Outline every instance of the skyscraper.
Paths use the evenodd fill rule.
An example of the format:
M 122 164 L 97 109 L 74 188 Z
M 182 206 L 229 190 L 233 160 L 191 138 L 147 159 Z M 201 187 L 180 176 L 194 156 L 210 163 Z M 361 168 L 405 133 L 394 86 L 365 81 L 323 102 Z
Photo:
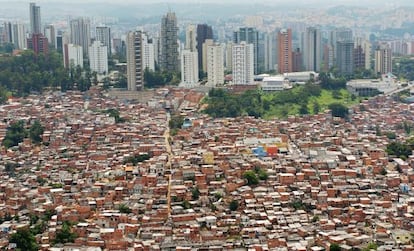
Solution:
M 220 44 L 215 44 L 207 47 L 207 67 L 208 81 L 208 85 L 214 87 L 218 85 L 222 85 L 224 82 L 224 60 L 223 51 L 224 53 L 223 46 Z
M 233 33 L 233 42 L 237 44 L 238 44 L 244 41 L 248 44 L 252 44 L 253 46 L 253 53 L 254 61 L 253 59 L 254 67 L 254 74 L 258 74 L 259 68 L 259 60 L 258 62 L 259 56 L 259 35 L 258 31 L 254 28 L 248 27 L 243 27 Z
M 341 74 L 352 74 L 354 70 L 354 42 L 349 40 L 341 40 L 343 41 L 338 41 L 336 46 L 337 48 L 337 52 L 336 59 L 338 70 Z
M 310 71 L 320 71 L 321 61 L 322 56 L 321 45 L 321 35 L 320 30 L 314 27 L 308 27 L 304 33 L 302 39 L 303 58 L 304 62 L 304 66 L 305 70 Z
M 50 44 L 54 47 L 55 47 L 56 43 L 56 37 L 55 30 L 54 26 L 50 24 L 51 25 L 46 25 L 44 29 L 44 34 L 45 36 L 48 40 Z
M 144 71 L 146 69 L 153 71 L 155 70 L 155 59 L 154 44 L 153 44 L 151 39 L 149 39 L 147 34 L 146 33 L 142 33 L 142 51 L 143 49 L 142 56 L 142 62 L 143 67 Z
M 112 52 L 111 47 L 111 32 L 110 27 L 104 26 L 100 26 L 96 27 L 96 40 L 101 42 L 103 45 L 107 47 L 107 51 L 108 55 L 111 55 Z
M 302 61 L 303 63 L 302 53 L 298 47 L 293 53 L 292 51 L 292 72 L 298 72 L 302 71 Z
M 241 42 L 240 44 L 236 44 L 232 46 L 233 79 L 233 83 L 237 85 L 241 85 L 252 84 L 254 83 L 254 51 L 253 44 L 248 44 L 245 42 Z
M 163 15 L 161 22 L 160 45 L 160 57 L 159 62 L 161 70 L 172 71 L 179 71 L 179 66 L 178 59 L 179 61 L 178 46 L 178 29 L 176 15 L 172 12 L 168 12 L 164 17 Z
M 265 33 L 263 37 L 264 41 L 264 69 L 265 71 L 276 70 L 277 68 L 279 55 L 278 52 L 279 48 L 278 47 L 278 37 L 277 32 L 268 32 L 270 33 Z
M 143 51 L 142 44 L 142 31 L 136 31 L 134 32 L 129 32 L 126 39 L 126 43 L 127 49 L 126 48 L 127 64 L 127 70 L 128 90 L 133 91 L 142 90 L 144 86 L 144 71 L 142 63 L 142 56 Z
M 292 34 L 291 29 L 282 29 L 278 34 L 279 49 L 278 68 L 279 73 L 285 73 L 292 72 L 292 65 L 293 67 L 292 60 Z
M 16 49 L 25 49 L 27 46 L 26 37 L 26 33 L 24 24 L 18 23 L 16 23 L 12 25 L 12 41 Z
M 377 73 L 384 74 L 391 73 L 392 71 L 392 51 L 388 44 L 383 43 L 385 44 L 381 44 L 376 48 L 375 53 L 375 72 Z
M 185 50 L 183 50 L 181 54 L 181 83 L 185 85 L 194 85 L 198 83 L 198 70 L 199 72 L 198 65 L 198 55 L 197 51 Z
M 198 24 L 197 27 L 197 33 L 196 37 L 197 41 L 198 61 L 199 66 L 200 68 L 202 67 L 204 58 L 203 57 L 203 46 L 204 42 L 208 39 L 213 39 L 213 34 L 212 27 L 206 24 Z
M 91 41 L 90 27 L 90 23 L 89 19 L 82 18 L 78 18 L 70 21 L 70 38 L 71 36 L 70 42 L 73 44 L 82 46 L 84 55 L 88 55 L 88 51 Z
M 186 36 L 185 49 L 188 50 L 193 51 L 191 52 L 197 51 L 197 39 L 196 26 L 194 25 L 189 25 L 186 30 Z
M 40 6 L 36 6 L 36 4 L 34 3 L 30 3 L 30 25 L 31 31 L 30 29 L 31 34 L 40 34 L 41 32 L 41 19 L 40 10 Z
M 98 41 L 94 41 L 92 45 L 90 46 L 89 51 L 89 56 L 90 68 L 92 72 L 96 72 L 99 74 L 107 74 L 108 72 L 108 51 L 106 46 L 101 43 L 103 42 Z

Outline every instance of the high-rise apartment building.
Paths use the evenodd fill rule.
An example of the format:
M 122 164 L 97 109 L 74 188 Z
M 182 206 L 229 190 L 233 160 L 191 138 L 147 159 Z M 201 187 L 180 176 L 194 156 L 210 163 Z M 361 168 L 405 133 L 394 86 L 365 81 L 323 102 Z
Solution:
M 298 72 L 302 71 L 302 61 L 303 63 L 302 53 L 298 47 L 296 50 L 292 52 L 292 72 Z
M 41 21 L 40 6 L 38 6 L 34 3 L 30 3 L 30 30 L 31 34 L 38 34 L 42 33 L 41 28 Z
M 104 26 L 99 26 L 97 27 L 96 28 L 96 40 L 101 42 L 103 45 L 107 47 L 107 54 L 110 55 L 112 54 L 111 43 L 111 32 L 110 27 Z
M 106 46 L 101 43 L 103 42 L 98 41 L 94 41 L 92 45 L 90 46 L 89 51 L 89 56 L 90 68 L 92 72 L 96 72 L 99 74 L 107 74 L 108 72 L 108 50 Z
M 197 51 L 197 27 L 194 25 L 189 25 L 186 30 L 186 36 L 185 49 L 188 50 L 193 51 L 191 52 Z
M 12 41 L 16 49 L 24 49 L 27 47 L 26 34 L 26 30 L 24 24 L 18 23 L 16 23 L 12 25 Z
M 392 73 L 392 51 L 388 44 L 381 44 L 376 48 L 375 53 L 375 72 L 382 74 Z
M 51 23 L 50 25 L 46 25 L 44 28 L 44 33 L 45 37 L 48 39 L 50 46 L 51 44 L 54 48 L 56 45 L 56 37 L 55 28 Z
M 276 70 L 278 67 L 279 52 L 278 39 L 278 32 L 268 32 L 270 33 L 266 33 L 263 35 L 264 45 L 264 70 L 267 71 Z
M 71 68 L 79 66 L 83 69 L 83 50 L 81 46 L 72 44 L 64 44 L 63 54 L 64 62 L 64 67 L 67 68 Z
M 183 50 L 181 54 L 181 83 L 184 85 L 189 85 L 189 86 L 197 84 L 199 79 L 198 76 L 198 55 L 197 51 L 185 50 Z
M 44 54 L 48 54 L 48 49 L 49 49 L 48 45 L 48 41 L 46 37 L 41 34 L 32 34 L 30 38 L 27 39 L 27 48 L 33 50 L 36 56 L 37 55 L 41 53 Z
M 233 83 L 237 85 L 241 85 L 252 84 L 254 83 L 254 44 L 249 44 L 245 42 L 240 42 L 242 43 L 233 45 L 232 50 L 232 57 L 233 79 Z
M 259 70 L 259 35 L 258 31 L 254 28 L 248 27 L 243 27 L 233 33 L 233 42 L 237 44 L 238 44 L 244 41 L 248 44 L 252 44 L 254 50 L 253 54 L 254 60 L 253 59 L 254 67 L 254 74 L 258 74 Z
M 142 57 L 142 61 L 144 71 L 146 69 L 153 71 L 155 71 L 155 57 L 154 44 L 153 44 L 151 39 L 149 39 L 147 34 L 146 33 L 142 33 L 142 50 L 143 48 Z
M 337 41 L 336 48 L 337 48 L 336 63 L 338 70 L 341 74 L 352 74 L 354 70 L 354 42 L 351 40 L 343 40 L 341 41 Z
M 204 58 L 203 51 L 203 44 L 204 44 L 206 40 L 211 39 L 212 41 L 213 37 L 213 34 L 212 27 L 206 24 L 198 24 L 197 27 L 197 31 L 196 38 L 197 42 L 198 62 L 199 67 L 202 67 Z
M 202 68 L 203 72 L 207 72 L 208 68 L 207 61 L 207 50 L 208 46 L 210 46 L 214 44 L 214 43 L 213 39 L 206 39 L 204 43 L 203 42 L 202 51 L 202 58 L 203 56 L 202 64 Z
M 306 71 L 314 71 L 319 72 L 320 70 L 322 56 L 321 45 L 321 35 L 320 30 L 314 27 L 308 27 L 303 34 L 302 39 L 302 47 L 303 53 L 304 67 Z
M 161 21 L 160 44 L 160 52 L 159 65 L 162 70 L 171 71 L 179 71 L 179 65 L 178 60 L 179 62 L 178 41 L 178 32 L 177 19 L 175 13 L 169 12 L 164 16 L 163 16 Z
M 279 52 L 278 65 L 278 69 L 279 73 L 285 73 L 292 72 L 293 65 L 292 62 L 292 34 L 291 29 L 282 29 L 278 34 Z
M 88 55 L 88 50 L 91 42 L 90 23 L 89 19 L 83 18 L 78 18 L 76 19 L 70 20 L 70 42 L 73 44 L 78 45 L 82 47 L 84 55 Z
M 224 53 L 223 46 L 220 44 L 215 44 L 207 47 L 207 67 L 208 85 L 213 87 L 224 84 L 224 58 L 223 51 Z
M 357 69 L 365 69 L 365 60 L 366 58 L 365 53 L 361 45 L 357 45 L 354 49 L 354 68 Z
M 133 91 L 142 90 L 144 86 L 144 70 L 142 62 L 143 55 L 142 40 L 142 31 L 136 31 L 134 32 L 129 32 L 126 39 L 126 44 L 127 50 L 126 48 L 127 64 L 127 72 L 128 90 Z

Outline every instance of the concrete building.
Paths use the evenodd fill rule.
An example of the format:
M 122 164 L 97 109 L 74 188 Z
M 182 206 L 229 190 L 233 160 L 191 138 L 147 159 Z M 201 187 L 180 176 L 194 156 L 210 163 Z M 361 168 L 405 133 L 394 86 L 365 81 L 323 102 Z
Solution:
M 197 51 L 197 27 L 194 25 L 189 25 L 186 30 L 186 34 L 185 49 L 188 50 L 193 51 L 191 52 Z
M 185 50 L 183 50 L 181 54 L 181 83 L 184 85 L 190 86 L 194 85 L 198 83 L 198 55 L 197 51 Z
M 262 90 L 263 91 L 268 92 L 277 91 L 281 91 L 292 87 L 291 86 L 289 83 L 289 79 L 288 81 L 283 75 L 276 75 L 278 76 L 274 76 L 264 77 L 263 80 L 260 85 Z
M 343 41 L 338 41 L 336 44 L 337 49 L 336 52 L 337 53 L 336 58 L 336 63 L 338 70 L 341 74 L 352 74 L 354 70 L 354 42 L 349 40 L 341 40 Z
M 107 51 L 108 55 L 112 55 L 111 31 L 110 27 L 106 26 L 99 26 L 97 27 L 96 28 L 96 40 L 101 42 L 103 45 L 107 47 Z
M 233 45 L 232 54 L 233 84 L 238 85 L 246 85 L 254 83 L 254 44 L 248 44 L 245 42 L 240 42 L 242 43 Z
M 234 43 L 232 42 L 227 42 L 225 45 L 225 67 L 226 71 L 232 71 L 232 51 Z
M 278 63 L 278 69 L 279 73 L 293 72 L 292 53 L 292 34 L 291 29 L 282 29 L 278 34 L 278 43 L 279 52 Z
M 143 32 L 142 37 L 142 49 L 143 47 L 142 58 L 143 62 L 142 62 L 144 71 L 146 69 L 153 71 L 155 71 L 155 58 L 154 45 L 151 39 L 149 39 L 147 34 Z
M 88 50 L 91 43 L 90 24 L 90 20 L 85 18 L 78 18 L 76 19 L 70 20 L 70 42 L 73 44 L 81 46 L 83 50 L 84 55 L 88 55 Z
M 63 56 L 64 58 L 64 67 L 66 68 L 70 68 L 74 67 L 79 66 L 83 69 L 83 50 L 81 46 L 72 44 L 64 44 Z
M 354 68 L 357 69 L 365 69 L 366 61 L 365 63 L 366 57 L 365 53 L 361 45 L 357 45 L 354 49 L 354 53 L 353 51 L 354 57 Z
M 207 50 L 208 46 L 210 46 L 214 44 L 214 43 L 213 39 L 206 39 L 204 43 L 203 42 L 202 51 L 202 58 L 203 56 L 202 63 L 202 68 L 203 72 L 207 72 Z
M 248 27 L 243 27 L 238 30 L 239 31 L 234 31 L 233 36 L 233 42 L 237 44 L 240 44 L 241 42 L 245 42 L 248 44 L 252 44 L 253 46 L 253 52 L 254 74 L 258 74 L 259 72 L 259 35 L 258 31 L 254 28 Z
M 196 38 L 197 42 L 198 62 L 199 67 L 201 67 L 203 64 L 203 45 L 207 39 L 213 39 L 213 34 L 212 27 L 206 24 L 198 24 L 197 27 L 197 31 Z
M 179 66 L 178 59 L 179 61 L 178 42 L 178 32 L 177 19 L 175 13 L 169 12 L 163 16 L 161 22 L 160 45 L 160 55 L 159 64 L 161 69 L 167 71 L 179 71 Z
M 278 69 L 279 48 L 278 43 L 278 33 L 276 32 L 270 32 L 268 33 L 264 33 L 263 37 L 264 41 L 264 71 L 269 71 Z
M 47 54 L 49 49 L 48 42 L 47 38 L 41 34 L 32 34 L 30 38 L 27 39 L 27 48 L 33 50 L 36 55 L 41 54 L 39 53 L 46 54 Z
M 89 56 L 90 68 L 92 72 L 96 72 L 99 74 L 108 74 L 108 50 L 106 46 L 101 43 L 103 42 L 98 41 L 94 41 L 92 45 L 90 46 L 89 51 Z
M 375 53 L 375 66 L 374 68 L 375 72 L 383 74 L 391 73 L 392 71 L 392 51 L 390 47 L 386 44 L 381 44 L 376 48 Z
M 26 30 L 24 24 L 18 23 L 14 23 L 16 24 L 12 24 L 12 41 L 16 49 L 23 49 L 27 48 L 26 34 Z
M 314 27 L 308 27 L 304 33 L 303 32 L 302 41 L 303 57 L 305 70 L 310 71 L 320 71 L 322 53 L 321 48 L 321 35 L 320 30 Z
M 220 44 L 215 44 L 207 47 L 207 67 L 208 85 L 213 87 L 224 84 L 224 58 L 223 51 L 224 53 L 223 46 Z
M 127 48 L 126 52 L 127 60 L 127 70 L 128 90 L 133 91 L 142 90 L 144 86 L 144 72 L 142 59 L 143 55 L 142 40 L 142 31 L 136 31 L 134 32 L 129 32 L 127 36 L 126 43 Z
M 44 27 L 44 34 L 45 36 L 48 40 L 50 45 L 54 47 L 56 46 L 56 34 L 54 25 L 50 24 Z
M 302 71 L 302 64 L 303 60 L 302 53 L 298 47 L 296 50 L 292 52 L 292 72 L 298 72 Z
M 38 34 L 42 33 L 41 26 L 41 21 L 40 6 L 38 6 L 34 3 L 30 3 L 30 30 L 31 34 Z

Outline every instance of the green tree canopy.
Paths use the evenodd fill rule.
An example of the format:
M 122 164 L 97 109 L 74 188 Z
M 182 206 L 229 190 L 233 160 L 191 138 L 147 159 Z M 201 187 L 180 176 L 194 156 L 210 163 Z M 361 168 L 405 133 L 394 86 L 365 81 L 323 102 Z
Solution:
M 331 109 L 332 116 L 337 117 L 346 118 L 348 115 L 348 109 L 345 105 L 338 103 L 333 103 L 329 105 L 329 109 Z
M 37 251 L 39 248 L 37 244 L 34 236 L 30 231 L 30 230 L 25 228 L 23 229 L 18 229 L 16 233 L 13 233 L 10 237 L 9 242 L 11 243 L 15 243 L 17 247 L 18 250 L 25 251 Z

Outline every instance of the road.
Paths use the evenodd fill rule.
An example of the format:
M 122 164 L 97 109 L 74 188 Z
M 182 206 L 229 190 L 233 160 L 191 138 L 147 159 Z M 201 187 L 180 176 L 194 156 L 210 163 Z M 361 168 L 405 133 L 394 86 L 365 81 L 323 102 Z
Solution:
M 170 139 L 170 130 L 169 125 L 170 117 L 171 119 L 170 113 L 167 112 L 166 127 L 166 129 L 164 133 L 165 143 L 166 148 L 168 155 L 168 159 L 166 165 L 166 170 L 168 170 L 169 171 L 167 175 L 168 180 L 167 197 L 168 215 L 168 219 L 170 218 L 171 214 L 171 189 L 172 169 L 172 163 L 171 163 L 173 156 L 173 154 L 171 146 L 169 139 Z

